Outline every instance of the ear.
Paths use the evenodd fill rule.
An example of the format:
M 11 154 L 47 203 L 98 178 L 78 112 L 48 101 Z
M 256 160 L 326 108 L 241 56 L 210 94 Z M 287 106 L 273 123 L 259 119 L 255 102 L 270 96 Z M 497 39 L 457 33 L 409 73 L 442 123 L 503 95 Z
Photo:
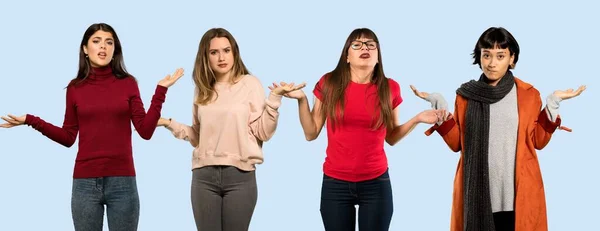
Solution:
M 511 68 L 515 69 L 514 68 L 515 66 L 514 61 L 514 57 L 515 59 L 514 54 L 510 56 L 510 63 L 509 61 Z
M 82 46 L 84 53 L 84 54 L 88 55 L 87 46 L 85 45 Z

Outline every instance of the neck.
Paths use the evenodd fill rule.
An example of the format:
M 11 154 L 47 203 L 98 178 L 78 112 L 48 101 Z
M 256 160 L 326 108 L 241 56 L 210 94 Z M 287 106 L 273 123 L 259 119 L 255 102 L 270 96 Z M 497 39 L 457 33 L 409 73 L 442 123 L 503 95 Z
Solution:
M 232 78 L 231 75 L 231 71 L 228 72 L 223 74 L 219 74 L 215 75 L 217 83 L 218 82 L 231 82 Z
M 373 74 L 373 68 L 355 68 L 351 66 L 350 69 L 351 75 L 351 79 L 353 82 L 360 83 L 362 84 L 371 82 L 371 81 Z

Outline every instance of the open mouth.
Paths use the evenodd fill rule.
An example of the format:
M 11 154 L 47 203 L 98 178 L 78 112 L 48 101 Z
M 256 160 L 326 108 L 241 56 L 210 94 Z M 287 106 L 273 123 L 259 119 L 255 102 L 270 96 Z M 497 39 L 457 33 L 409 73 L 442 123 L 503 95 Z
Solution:
M 366 59 L 370 58 L 370 54 L 368 53 L 364 53 L 360 55 L 359 58 L 364 59 Z
M 98 52 L 98 57 L 102 59 L 105 59 L 107 56 L 105 52 L 100 52 L 99 54 Z

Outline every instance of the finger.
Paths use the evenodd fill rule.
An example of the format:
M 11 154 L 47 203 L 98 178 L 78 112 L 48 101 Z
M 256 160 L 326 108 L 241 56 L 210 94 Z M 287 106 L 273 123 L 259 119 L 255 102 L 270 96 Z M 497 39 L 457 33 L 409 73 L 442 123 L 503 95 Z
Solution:
M 286 86 L 288 84 L 285 82 L 280 82 L 281 87 L 282 86 Z
M 579 87 L 576 92 L 576 95 L 580 95 L 586 88 L 586 87 L 587 86 L 583 85 Z
M 2 117 L 2 119 L 10 124 L 16 124 L 16 125 L 20 124 L 19 122 L 10 118 L 4 117 Z
M 275 89 L 271 86 L 268 86 L 268 89 L 272 91 L 273 90 Z
M 8 114 L 8 116 L 12 119 L 16 121 L 21 121 L 19 117 L 18 119 L 18 117 L 11 114 Z
M 14 126 L 15 125 L 13 125 L 9 123 L 3 123 L 5 124 L 0 124 L 0 127 L 5 128 L 10 128 Z
M 306 85 L 306 83 L 302 83 L 300 84 L 295 86 L 295 88 L 296 90 L 304 88 Z
M 417 95 L 419 94 L 418 90 L 416 89 L 417 88 L 412 85 L 410 85 L 411 90 Z

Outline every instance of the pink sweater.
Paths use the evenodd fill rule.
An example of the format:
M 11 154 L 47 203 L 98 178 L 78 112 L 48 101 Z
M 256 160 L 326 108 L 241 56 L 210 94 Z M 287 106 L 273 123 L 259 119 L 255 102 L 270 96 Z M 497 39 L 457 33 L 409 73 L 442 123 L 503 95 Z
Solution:
M 189 141 L 194 148 L 193 152 L 192 169 L 210 165 L 221 165 L 234 166 L 242 170 L 251 171 L 255 169 L 255 164 L 263 163 L 262 142 L 270 139 L 275 132 L 279 114 L 277 110 L 281 104 L 281 96 L 270 94 L 266 100 L 263 86 L 255 76 L 245 75 L 234 86 L 227 83 L 216 83 L 215 88 L 218 95 L 216 100 L 206 105 L 193 104 L 193 126 L 184 125 L 173 120 L 167 128 L 179 139 Z

